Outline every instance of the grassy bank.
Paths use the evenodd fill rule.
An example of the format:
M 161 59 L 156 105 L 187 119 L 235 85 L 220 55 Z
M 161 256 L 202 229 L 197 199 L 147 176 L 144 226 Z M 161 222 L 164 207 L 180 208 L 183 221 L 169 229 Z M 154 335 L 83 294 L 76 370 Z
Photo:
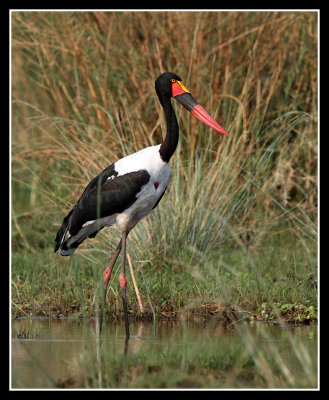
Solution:
M 136 13 L 12 12 L 12 297 L 13 315 L 94 315 L 97 310 L 102 287 L 102 272 L 119 240 L 116 229 L 104 230 L 94 239 L 86 241 L 72 258 L 57 257 L 52 251 L 56 232 L 66 214 L 79 197 L 87 182 L 108 165 L 121 157 L 146 146 L 161 143 L 165 127 L 164 118 L 154 90 L 154 80 L 162 71 L 171 70 L 179 74 L 196 99 L 212 114 L 229 133 L 228 137 L 220 137 L 202 126 L 186 112 L 175 105 L 180 125 L 179 147 L 171 162 L 171 183 L 158 208 L 137 226 L 129 238 L 129 249 L 147 312 L 165 316 L 185 315 L 191 312 L 206 315 L 226 314 L 233 317 L 241 311 L 264 318 L 282 315 L 292 321 L 316 319 L 317 275 L 317 14 L 310 12 L 198 12 Z M 117 270 L 108 297 L 108 315 L 121 315 Z M 139 312 L 132 285 L 128 285 L 129 307 L 135 317 Z
M 317 284 L 316 265 L 316 248 L 312 242 L 305 241 L 302 246 L 297 238 L 292 237 L 291 233 L 279 232 L 258 247 L 250 248 L 235 246 L 225 246 L 205 264 L 195 262 L 164 267 L 155 266 L 148 262 L 137 263 L 132 256 L 135 274 L 144 308 L 144 314 L 141 313 L 131 279 L 128 286 L 128 307 L 131 313 L 131 318 L 143 318 L 154 317 L 153 313 L 159 317 L 184 319 L 190 317 L 208 318 L 214 315 L 228 321 L 243 318 L 253 318 L 269 320 L 281 318 L 294 323 L 308 323 L 317 321 Z M 38 253 L 13 253 L 12 263 L 15 267 L 12 274 L 13 284 L 12 292 L 13 316 L 84 317 L 94 316 L 98 311 L 102 290 L 102 272 L 109 257 L 104 254 L 83 256 L 78 255 L 64 261 L 52 255 L 51 247 Z M 119 265 L 114 272 L 107 299 L 107 316 L 114 318 L 122 318 L 122 304 L 119 283 Z

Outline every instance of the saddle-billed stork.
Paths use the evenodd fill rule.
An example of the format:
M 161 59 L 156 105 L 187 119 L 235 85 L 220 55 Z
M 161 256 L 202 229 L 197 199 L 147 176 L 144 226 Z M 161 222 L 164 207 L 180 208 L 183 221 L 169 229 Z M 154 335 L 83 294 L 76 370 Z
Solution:
M 126 339 L 129 339 L 129 329 L 127 309 L 126 291 L 127 283 L 125 275 L 126 239 L 128 234 L 142 218 L 146 216 L 157 206 L 164 194 L 169 182 L 170 171 L 168 163 L 176 149 L 179 136 L 179 129 L 177 119 L 171 103 L 171 96 L 181 104 L 197 118 L 208 126 L 223 134 L 227 134 L 223 128 L 210 116 L 202 106 L 198 104 L 183 84 L 179 76 L 171 72 L 165 72 L 159 76 L 155 82 L 155 89 L 165 114 L 167 128 L 165 140 L 162 144 L 146 148 L 119 160 L 107 167 L 88 184 L 79 200 L 64 219 L 63 223 L 57 233 L 55 251 L 62 256 L 68 256 L 74 253 L 77 248 L 87 237 L 92 238 L 105 226 L 117 225 L 121 228 L 122 236 L 110 264 L 104 271 L 104 305 L 108 285 L 114 265 L 122 249 L 121 272 L 119 278 L 123 303 L 126 334 Z M 103 317 L 102 311 L 101 322 Z

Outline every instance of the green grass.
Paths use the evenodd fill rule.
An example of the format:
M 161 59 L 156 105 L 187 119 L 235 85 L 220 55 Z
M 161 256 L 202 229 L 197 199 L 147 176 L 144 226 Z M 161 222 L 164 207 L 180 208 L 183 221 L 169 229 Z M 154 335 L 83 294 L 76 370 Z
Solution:
M 317 297 L 316 248 L 312 242 L 307 239 L 302 245 L 291 233 L 279 232 L 272 237 L 264 239 L 264 243 L 254 248 L 236 245 L 224 246 L 205 263 L 187 260 L 186 264 L 173 262 L 165 267 L 154 266 L 144 260 L 136 259 L 131 251 L 136 278 L 141 294 L 146 316 L 152 316 L 154 311 L 159 317 L 176 318 L 186 318 L 192 315 L 201 317 L 218 316 L 228 319 L 250 318 L 275 319 L 282 318 L 292 322 L 313 322 L 317 320 Z M 12 290 L 13 316 L 94 316 L 98 311 L 102 287 L 102 272 L 110 256 L 103 250 L 101 254 L 93 255 L 91 251 L 85 255 L 78 253 L 71 258 L 64 259 L 54 256 L 49 247 L 37 254 L 15 252 L 12 256 Z M 119 274 L 118 264 L 112 278 L 107 299 L 107 316 L 119 317 L 123 314 L 118 280 Z M 131 280 L 128 277 L 128 306 L 132 318 L 142 318 Z M 134 240 L 129 240 L 129 247 L 134 250 Z

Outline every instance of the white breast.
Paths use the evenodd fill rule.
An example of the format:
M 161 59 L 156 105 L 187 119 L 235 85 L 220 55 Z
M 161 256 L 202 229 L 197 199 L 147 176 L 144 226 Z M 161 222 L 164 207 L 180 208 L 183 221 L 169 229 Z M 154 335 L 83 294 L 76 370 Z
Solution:
M 136 195 L 137 199 L 133 204 L 133 205 L 123 212 L 117 215 L 116 224 L 123 228 L 132 229 L 138 221 L 151 212 L 153 207 L 169 184 L 170 170 L 166 162 L 162 160 L 159 153 L 160 145 L 155 146 L 151 146 L 119 160 L 115 164 L 115 169 L 118 173 L 118 176 L 131 172 L 142 170 L 146 170 L 150 176 L 149 182 L 143 186 L 138 194 Z
M 145 169 L 151 174 L 166 165 L 162 160 L 159 153 L 160 145 L 155 146 L 151 146 L 143 149 L 137 152 L 123 158 L 119 160 L 115 163 L 115 170 L 121 175 L 131 172 L 140 170 Z

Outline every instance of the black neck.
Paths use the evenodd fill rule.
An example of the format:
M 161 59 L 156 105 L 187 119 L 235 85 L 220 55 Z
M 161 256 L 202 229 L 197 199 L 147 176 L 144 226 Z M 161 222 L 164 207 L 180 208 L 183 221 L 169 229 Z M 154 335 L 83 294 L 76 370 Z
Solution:
M 175 151 L 178 143 L 179 133 L 179 129 L 177 119 L 174 111 L 169 97 L 160 95 L 159 98 L 160 101 L 165 113 L 166 121 L 167 128 L 166 137 L 159 150 L 161 158 L 164 162 L 168 162 Z

